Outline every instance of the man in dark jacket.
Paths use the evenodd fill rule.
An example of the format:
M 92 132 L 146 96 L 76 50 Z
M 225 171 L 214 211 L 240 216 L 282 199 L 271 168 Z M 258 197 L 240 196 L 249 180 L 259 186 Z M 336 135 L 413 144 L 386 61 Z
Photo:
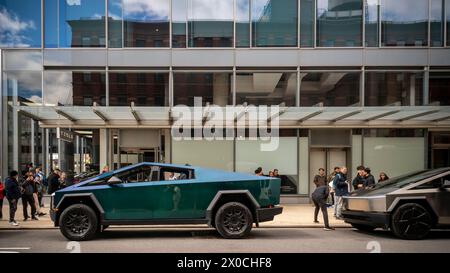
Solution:
M 322 186 L 318 186 L 312 194 L 312 199 L 314 203 L 315 207 L 314 216 L 314 223 L 319 223 L 318 218 L 319 208 L 322 212 L 324 221 L 324 230 L 328 231 L 333 230 L 335 229 L 329 226 L 329 224 L 327 206 L 326 202 L 329 194 L 329 189 L 328 185 L 320 185 Z
M 14 226 L 18 226 L 17 220 L 16 222 L 15 220 L 15 214 L 17 210 L 17 205 L 18 201 L 21 197 L 21 190 L 20 185 L 19 185 L 17 180 L 18 176 L 18 172 L 16 171 L 11 171 L 10 176 L 6 178 L 5 183 L 6 196 L 8 200 L 9 204 L 9 210 L 10 216 L 9 223 Z
M 47 179 L 48 183 L 48 194 L 51 194 L 59 190 L 60 186 L 60 171 L 59 169 L 55 169 L 49 176 Z
M 28 215 L 28 205 L 30 205 L 31 209 L 31 218 L 34 220 L 39 220 L 36 215 L 36 207 L 34 197 L 34 195 L 33 195 L 36 191 L 36 189 L 34 181 L 34 177 L 32 173 L 28 172 L 26 174 L 24 182 L 22 184 L 23 191 L 22 198 L 23 209 L 24 221 L 26 221 L 30 218 Z
M 375 179 L 373 175 L 371 173 L 371 169 L 367 167 L 364 171 L 364 187 L 367 188 L 375 185 Z
M 342 167 L 338 173 L 336 175 L 333 182 L 335 189 L 335 199 L 337 207 L 336 214 L 336 218 L 338 219 L 342 219 L 341 214 L 342 210 L 343 196 L 347 196 L 349 193 L 347 178 L 347 167 Z
M 364 166 L 358 166 L 357 169 L 357 173 L 356 177 L 352 180 L 353 189 L 356 190 L 364 188 L 364 175 L 363 175 L 365 168 Z

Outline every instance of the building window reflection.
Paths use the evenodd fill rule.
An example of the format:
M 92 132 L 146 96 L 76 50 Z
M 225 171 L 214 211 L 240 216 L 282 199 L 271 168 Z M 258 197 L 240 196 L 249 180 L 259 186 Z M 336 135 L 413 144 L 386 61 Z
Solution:
M 381 0 L 381 16 L 382 38 L 382 46 L 428 46 L 428 4 L 428 0 L 418 0 L 414 1 L 406 0 L 397 0 L 393 1 L 389 0 Z
M 233 47 L 233 0 L 188 0 L 188 29 L 189 47 Z
M 236 103 L 241 104 L 246 103 L 258 106 L 259 105 L 278 105 L 283 103 L 287 106 L 296 106 L 297 80 L 297 72 L 239 72 L 236 76 Z
M 186 48 L 187 30 L 187 0 L 172 0 L 172 48 Z
M 361 72 L 318 72 L 313 72 L 301 73 L 300 96 L 300 106 L 304 107 L 319 106 L 321 107 L 326 106 L 360 106 L 360 76 Z
M 108 0 L 108 22 L 109 48 L 123 48 L 123 41 L 122 36 L 123 32 L 122 23 L 123 13 L 122 4 L 122 0 Z
M 71 71 L 44 71 L 44 104 L 48 106 L 92 106 L 94 102 L 101 106 L 106 106 L 106 89 L 104 72 L 93 72 L 89 71 L 85 72 Z
M 365 106 L 418 106 L 423 105 L 423 72 L 402 72 L 380 71 L 367 71 L 365 74 Z
M 109 73 L 109 106 L 130 106 L 133 102 L 135 106 L 169 106 L 169 73 L 150 73 L 146 72 L 126 73 L 117 73 Z
M 41 47 L 41 0 L 23 0 L 19 1 L 15 0 L 0 0 L 0 47 L 9 48 L 37 48 Z
M 341 1 L 323 0 L 317 0 L 317 17 L 316 28 L 317 46 L 322 47 L 357 47 L 362 46 L 362 11 L 363 5 L 362 0 L 345 0 Z
M 252 0 L 252 47 L 297 47 L 298 27 L 298 0 Z
M 196 73 L 195 72 L 187 73 L 178 72 L 180 73 L 174 73 L 174 105 L 181 105 L 194 106 L 194 97 L 202 97 L 202 105 L 206 105 L 208 103 L 220 106 L 232 105 L 232 72 L 226 72 Z
M 236 32 L 235 36 L 236 42 L 236 47 L 250 47 L 250 0 L 236 0 L 236 19 L 235 17 Z
M 315 9 L 315 0 L 300 0 L 300 47 L 314 47 L 314 25 L 315 15 L 314 17 Z
M 59 47 L 106 47 L 105 34 L 105 0 L 84 0 L 74 1 L 60 0 L 59 3 Z M 48 6 L 49 9 L 54 7 Z
M 430 9 L 431 7 L 430 16 L 430 46 L 435 47 L 442 47 L 444 44 L 444 4 L 445 0 L 430 0 Z
M 125 47 L 170 47 L 170 24 L 169 20 L 170 12 L 170 1 L 148 0 L 123 0 L 123 7 L 124 33 L 123 35 Z
M 429 100 L 430 104 L 435 105 L 443 105 L 447 106 L 450 105 L 450 88 L 449 90 L 450 84 L 450 72 L 430 72 L 429 77 Z
M 365 11 L 365 47 L 379 47 L 379 8 L 380 10 L 379 4 L 379 0 L 365 0 L 365 6 L 366 4 Z

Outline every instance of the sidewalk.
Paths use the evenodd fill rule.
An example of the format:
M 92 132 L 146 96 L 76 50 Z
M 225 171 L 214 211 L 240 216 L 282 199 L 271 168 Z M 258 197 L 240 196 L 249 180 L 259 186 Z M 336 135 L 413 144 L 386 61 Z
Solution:
M 310 228 L 312 227 L 323 228 L 323 220 L 321 212 L 319 212 L 319 224 L 314 224 L 313 222 L 314 206 L 307 204 L 283 204 L 283 213 L 275 217 L 274 221 L 262 223 L 261 222 L 260 227 L 265 228 Z M 23 210 L 22 205 L 19 205 L 16 214 L 16 220 L 21 224 L 17 227 L 10 226 L 8 221 L 9 217 L 9 210 L 8 201 L 5 199 L 3 207 L 3 218 L 0 222 L 0 230 L 11 229 L 50 229 L 54 228 L 53 223 L 50 218 L 49 214 L 41 217 L 39 221 L 33 221 L 29 220 L 23 223 Z M 329 208 L 329 213 L 330 225 L 334 227 L 349 227 L 349 225 L 340 220 L 336 220 L 333 216 L 333 209 Z M 185 228 L 192 227 L 198 227 L 203 225 L 179 225 L 177 226 L 150 226 L 148 227 L 163 228 L 161 227 L 167 228 L 171 227 L 174 228 L 181 227 Z M 42 209 L 43 212 L 48 213 L 48 207 Z

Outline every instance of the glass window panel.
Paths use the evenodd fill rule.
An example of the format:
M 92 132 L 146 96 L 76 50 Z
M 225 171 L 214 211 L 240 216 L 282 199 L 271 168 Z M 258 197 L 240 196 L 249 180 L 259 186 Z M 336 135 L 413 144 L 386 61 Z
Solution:
M 428 0 L 417 0 L 413 1 L 409 0 L 381 0 L 382 46 L 428 46 Z
M 121 48 L 123 42 L 122 38 L 123 32 L 122 26 L 123 20 L 122 0 L 108 0 L 108 20 L 109 48 Z
M 423 72 L 370 72 L 366 72 L 365 77 L 365 106 L 411 106 L 416 105 L 418 106 L 423 104 Z
M 343 1 L 325 0 L 317 0 L 317 41 L 317 46 L 322 47 L 355 47 L 362 46 L 362 0 L 347 0 Z
M 301 0 L 300 3 L 300 47 L 314 47 L 314 26 L 315 0 Z
M 431 104 L 442 105 L 446 105 L 446 106 L 450 105 L 450 72 L 430 72 L 429 79 L 429 101 Z
M 271 73 L 265 72 L 253 72 L 251 73 L 238 73 L 236 77 L 236 103 L 239 104 L 246 102 L 253 105 L 278 105 L 284 102 L 288 106 L 296 106 L 297 80 L 297 72 L 275 72 Z
M 15 0 L 0 0 L 0 48 L 3 47 L 27 48 L 34 47 L 36 48 L 41 47 L 41 0 L 23 0 L 19 1 Z
M 379 47 L 379 3 L 378 5 L 379 0 L 365 0 L 366 7 L 365 8 L 365 47 Z
M 59 5 L 59 47 L 105 47 L 105 0 L 60 0 Z
M 44 104 L 50 106 L 92 106 L 94 101 L 99 105 L 104 106 L 105 104 L 106 91 L 105 86 L 105 72 L 85 72 L 63 71 L 44 71 Z
M 189 40 L 189 47 L 233 47 L 233 0 L 188 0 L 189 8 L 188 18 Z
M 443 46 L 444 40 L 444 24 L 443 20 L 444 16 L 444 0 L 429 0 L 431 1 L 430 22 L 430 46 L 435 47 L 439 47 Z
M 172 48 L 186 48 L 186 43 L 187 13 L 187 0 L 172 0 Z
M 14 104 L 31 106 L 36 105 L 42 105 L 42 75 L 41 71 L 8 71 L 3 73 L 4 81 L 4 86 L 5 86 L 9 102 Z
M 154 73 L 141 72 L 137 73 L 109 73 L 109 106 L 130 106 L 133 101 L 136 106 L 169 106 L 169 77 L 168 73 Z
M 450 46 L 450 0 L 446 0 L 445 6 L 446 8 L 445 14 L 446 12 L 446 34 L 447 46 Z
M 44 30 L 45 28 L 44 35 L 44 44 L 46 48 L 57 48 L 58 46 L 58 0 L 45 0 L 44 11 Z
M 42 54 L 40 51 L 20 50 L 11 50 L 3 52 L 3 70 L 16 70 L 37 71 L 42 70 Z
M 292 193 L 297 194 L 299 189 L 298 180 L 298 155 L 298 142 L 297 137 L 279 137 L 279 145 L 277 149 L 273 151 L 261 151 L 261 144 L 267 144 L 269 141 L 244 139 L 237 138 L 236 143 L 236 171 L 251 174 L 259 167 L 261 167 L 264 175 L 269 175 L 269 171 L 276 169 L 278 169 L 282 185 L 281 191 L 284 193 Z M 281 135 L 283 130 L 280 130 Z
M 300 98 L 300 106 L 322 106 L 360 106 L 360 72 L 309 72 L 307 73 L 301 73 Z
M 124 0 L 123 4 L 124 22 L 124 41 L 126 47 L 169 47 L 170 43 L 170 27 L 169 23 L 170 7 L 170 1 L 158 0 Z
M 236 0 L 236 47 L 250 47 L 250 0 Z
M 202 103 L 204 106 L 208 102 L 215 105 L 224 106 L 232 104 L 232 73 L 224 72 L 219 72 L 215 73 L 174 73 L 174 105 L 181 105 L 194 106 L 194 97 L 202 97 Z
M 255 47 L 297 47 L 298 17 L 298 0 L 252 0 L 252 45 Z

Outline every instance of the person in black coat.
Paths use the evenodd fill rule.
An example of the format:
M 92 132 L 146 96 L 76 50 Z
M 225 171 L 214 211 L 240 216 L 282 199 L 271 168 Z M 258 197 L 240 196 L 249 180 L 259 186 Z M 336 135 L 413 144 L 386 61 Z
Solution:
M 31 172 L 27 172 L 29 173 L 26 173 L 25 179 L 21 186 L 22 186 L 23 189 L 22 198 L 23 209 L 24 221 L 26 221 L 30 218 L 28 214 L 28 205 L 30 205 L 31 209 L 31 218 L 34 220 L 39 220 L 36 215 L 36 209 L 34 197 L 34 193 L 36 192 L 36 187 L 33 174 Z
M 9 223 L 14 226 L 18 226 L 18 224 L 16 220 L 15 219 L 15 214 L 17 210 L 17 205 L 18 201 L 21 197 L 21 188 L 19 184 L 17 179 L 18 177 L 18 172 L 16 171 L 11 171 L 10 176 L 6 178 L 5 182 L 5 186 L 6 196 L 8 200 L 9 204 L 9 212 L 10 214 Z
M 371 169 L 367 167 L 364 171 L 364 187 L 366 188 L 374 186 L 376 184 L 374 176 L 371 173 Z
M 312 199 L 314 203 L 315 207 L 314 216 L 314 223 L 319 223 L 318 218 L 319 208 L 322 212 L 324 221 L 324 229 L 328 231 L 330 230 L 334 230 L 334 228 L 330 227 L 329 224 L 327 206 L 327 200 L 329 193 L 329 189 L 328 185 L 324 185 L 322 186 L 318 186 L 312 194 Z
M 48 183 L 48 194 L 51 194 L 55 192 L 60 189 L 60 171 L 59 169 L 55 169 L 49 176 L 47 179 Z

